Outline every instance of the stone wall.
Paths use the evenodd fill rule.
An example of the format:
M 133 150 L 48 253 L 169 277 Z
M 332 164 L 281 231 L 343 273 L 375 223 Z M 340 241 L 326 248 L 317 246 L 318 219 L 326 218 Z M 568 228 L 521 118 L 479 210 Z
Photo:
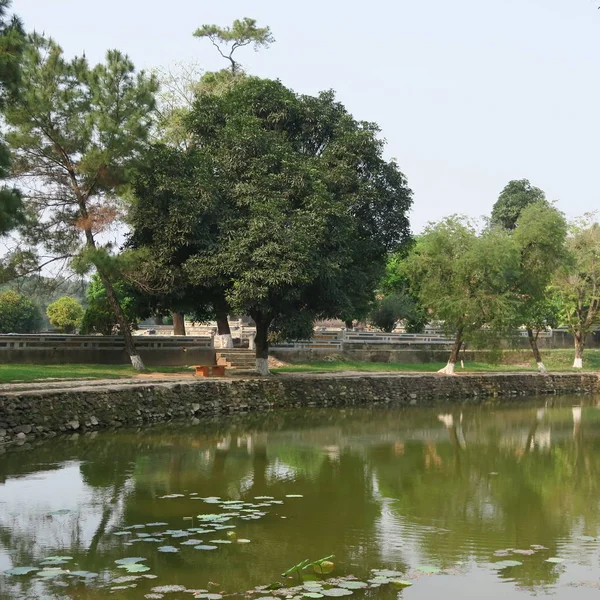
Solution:
M 267 379 L 182 381 L 150 384 L 114 384 L 104 388 L 83 386 L 69 389 L 5 392 L 0 395 L 0 443 L 52 436 L 62 432 L 78 432 L 109 427 L 132 426 L 174 419 L 192 419 L 208 415 L 309 406 L 353 406 L 382 404 L 421 405 L 460 401 L 480 402 L 489 397 L 508 398 L 516 396 L 577 393 L 600 393 L 600 377 L 594 374 L 497 374 L 451 376 L 427 375 L 322 376 L 314 375 L 292 376 L 274 376 Z

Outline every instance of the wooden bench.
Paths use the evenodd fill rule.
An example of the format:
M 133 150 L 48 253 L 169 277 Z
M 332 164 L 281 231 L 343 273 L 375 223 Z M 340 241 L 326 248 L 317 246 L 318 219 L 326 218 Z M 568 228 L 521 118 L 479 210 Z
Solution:
M 225 366 L 221 365 L 194 365 L 195 373 L 196 376 L 207 377 L 225 377 Z

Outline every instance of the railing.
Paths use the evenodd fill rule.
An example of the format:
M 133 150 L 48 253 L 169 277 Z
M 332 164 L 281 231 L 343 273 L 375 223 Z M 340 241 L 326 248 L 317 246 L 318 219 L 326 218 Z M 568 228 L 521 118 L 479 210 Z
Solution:
M 0 351 L 29 348 L 50 349 L 66 348 L 73 349 L 99 349 L 113 350 L 124 349 L 124 341 L 122 336 L 90 336 L 45 334 L 39 335 L 20 335 L 0 335 Z M 213 339 L 209 336 L 196 337 L 188 336 L 138 336 L 135 340 L 136 348 L 145 350 L 160 349 L 202 348 L 209 349 L 213 347 Z

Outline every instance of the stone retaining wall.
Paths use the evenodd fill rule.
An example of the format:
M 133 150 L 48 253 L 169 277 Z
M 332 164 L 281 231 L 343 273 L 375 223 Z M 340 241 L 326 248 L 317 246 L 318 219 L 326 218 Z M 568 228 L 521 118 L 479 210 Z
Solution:
M 432 375 L 417 375 L 324 376 L 320 375 L 280 376 L 264 379 L 183 381 L 164 383 L 110 385 L 105 388 L 83 386 L 69 389 L 4 392 L 0 394 L 0 443 L 52 436 L 62 432 L 77 432 L 109 427 L 132 426 L 174 419 L 191 419 L 209 415 L 262 410 L 284 407 L 396 404 L 401 405 L 426 405 L 450 401 L 481 401 L 490 397 L 504 398 L 553 394 L 584 393 L 600 393 L 600 377 L 595 374 L 493 374 L 448 376 Z

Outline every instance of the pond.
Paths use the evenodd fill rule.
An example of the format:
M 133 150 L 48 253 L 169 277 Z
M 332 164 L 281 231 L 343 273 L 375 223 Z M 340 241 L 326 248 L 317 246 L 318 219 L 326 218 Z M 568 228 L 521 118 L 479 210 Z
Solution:
M 0 599 L 195 598 L 214 600 L 226 595 L 264 598 L 353 596 L 357 599 L 512 598 L 551 595 L 557 598 L 596 598 L 600 585 L 600 398 L 556 397 L 531 403 L 433 408 L 321 409 L 284 411 L 183 424 L 173 424 L 47 440 L 32 448 L 9 448 L 0 458 Z M 282 577 L 284 572 L 305 560 L 312 562 L 332 555 L 328 560 Z

